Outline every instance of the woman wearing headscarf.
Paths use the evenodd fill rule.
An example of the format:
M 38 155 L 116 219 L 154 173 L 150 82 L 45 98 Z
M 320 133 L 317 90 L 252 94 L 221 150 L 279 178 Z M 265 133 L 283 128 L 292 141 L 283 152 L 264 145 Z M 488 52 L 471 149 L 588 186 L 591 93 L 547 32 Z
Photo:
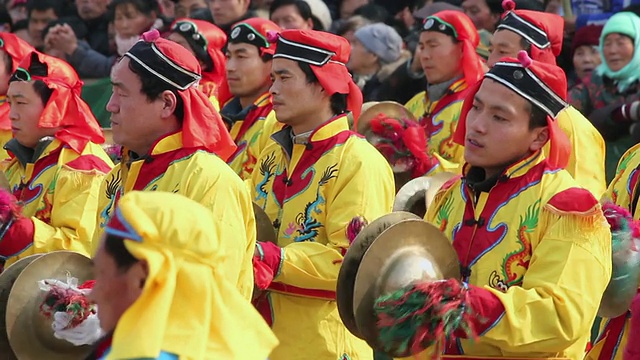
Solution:
M 637 70 L 640 65 L 640 18 L 631 12 L 621 12 L 611 17 L 605 25 L 600 36 L 599 50 L 603 61 L 592 73 L 589 78 L 584 78 L 582 83 L 571 89 L 569 93 L 569 102 L 591 120 L 601 133 L 607 144 L 606 153 L 606 168 L 608 181 L 613 178 L 617 162 L 625 151 L 638 141 L 630 135 L 632 122 L 630 109 L 621 106 L 640 99 L 640 74 Z
M 6 266 L 25 256 L 59 250 L 69 250 L 89 255 L 91 251 L 91 241 L 96 221 L 98 191 L 104 176 L 113 165 L 109 157 L 99 145 L 104 142 L 103 134 L 89 107 L 80 97 L 82 83 L 73 69 L 66 62 L 33 51 L 21 63 L 11 77 L 7 97 L 11 107 L 9 116 L 14 137 L 5 146 L 11 157 L 2 164 L 11 191 L 23 209 L 15 210 L 15 216 L 1 219 L 0 236 L 0 257 Z M 0 198 L 0 206 L 12 206 L 11 196 L 5 192 Z

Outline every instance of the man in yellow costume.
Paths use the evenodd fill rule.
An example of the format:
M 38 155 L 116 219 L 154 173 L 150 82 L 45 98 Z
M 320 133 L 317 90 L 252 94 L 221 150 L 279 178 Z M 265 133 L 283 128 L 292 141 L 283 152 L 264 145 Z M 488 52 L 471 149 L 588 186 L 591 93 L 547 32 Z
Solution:
M 221 119 L 204 93 L 197 88 L 201 70 L 198 60 L 186 49 L 177 43 L 160 38 L 158 31 L 150 31 L 133 46 L 114 67 L 112 73 L 113 93 L 107 105 L 111 117 L 114 142 L 123 146 L 123 160 L 106 177 L 98 197 L 100 211 L 98 219 L 102 229 L 111 216 L 120 196 L 132 190 L 165 191 L 181 194 L 195 200 L 213 210 L 213 222 L 225 231 L 225 240 L 231 254 L 225 271 L 230 282 L 235 283 L 246 298 L 250 299 L 253 288 L 252 260 L 256 233 L 250 193 L 242 181 L 225 162 L 236 149 Z M 96 231 L 95 238 L 102 234 Z
M 506 11 L 492 38 L 492 47 L 488 65 L 492 66 L 502 57 L 516 57 L 519 51 L 525 50 L 533 60 L 556 65 L 556 59 L 562 48 L 564 20 L 559 15 L 525 10 L 515 10 L 515 4 L 512 0 L 504 1 Z M 558 125 L 571 141 L 571 154 L 566 169 L 580 185 L 591 191 L 597 199 L 603 194 L 606 188 L 605 169 L 605 145 L 604 140 L 598 131 L 589 120 L 573 107 L 569 105 L 565 110 L 561 111 L 557 119 Z M 562 98 L 566 99 L 566 90 L 558 93 Z M 548 146 L 543 150 L 548 152 Z
M 8 155 L 4 147 L 7 142 L 12 139 L 11 124 L 9 117 L 9 105 L 6 98 L 6 93 L 8 89 L 10 77 L 17 68 L 20 62 L 28 55 L 35 50 L 30 44 L 13 34 L 4 32 L 0 33 L 0 160 L 6 159 Z
M 479 80 L 484 72 L 482 61 L 476 51 L 479 40 L 478 32 L 470 19 L 460 12 L 447 10 L 439 12 L 425 19 L 418 46 L 419 58 L 428 83 L 426 91 L 420 93 L 413 97 L 405 106 L 419 121 L 426 131 L 428 152 L 432 160 L 431 165 L 425 175 L 440 171 L 456 171 L 463 160 L 463 147 L 453 141 L 453 135 L 459 119 L 462 105 L 467 89 Z
M 603 196 L 603 200 L 608 200 L 629 211 L 634 220 L 640 219 L 640 212 L 638 208 L 640 195 L 639 177 L 640 173 L 640 143 L 626 151 L 620 160 L 616 171 L 616 175 Z M 589 360 L 628 360 L 623 355 L 625 346 L 630 347 L 633 341 L 629 342 L 631 330 L 630 325 L 632 321 L 638 322 L 639 316 L 628 311 L 624 311 L 620 316 L 609 318 L 604 318 L 601 326 L 600 333 L 586 357 Z M 614 297 L 621 297 L 625 295 L 613 293 Z M 628 275 L 626 274 L 613 274 L 617 275 Z
M 399 327 L 415 329 L 414 335 L 430 329 L 423 341 L 426 346 L 448 337 L 444 349 L 446 355 L 460 355 L 466 359 L 582 359 L 602 296 L 611 276 L 611 238 L 609 227 L 598 202 L 588 190 L 581 188 L 563 168 L 568 162 L 570 144 L 553 119 L 568 105 L 557 94 L 567 88 L 563 71 L 556 66 L 532 61 L 523 50 L 516 59 L 505 58 L 498 62 L 470 92 L 454 139 L 465 146 L 463 175 L 451 180 L 441 188 L 428 210 L 425 220 L 435 225 L 451 240 L 461 266 L 461 278 L 427 284 L 424 291 L 413 285 L 392 294 L 394 308 L 379 308 L 381 317 L 390 316 L 395 320 L 384 330 L 398 335 Z M 415 315 L 415 306 L 434 305 L 440 294 L 448 298 L 438 303 L 435 315 Z M 420 298 L 413 305 L 402 301 L 402 296 L 412 293 Z M 416 340 L 413 336 L 401 340 L 410 349 Z M 548 158 L 540 150 L 550 141 Z M 403 312 L 409 321 L 390 315 Z M 419 359 L 428 359 L 425 352 Z
M 257 160 L 273 132 L 279 129 L 274 128 L 277 124 L 270 95 L 268 91 L 271 84 L 270 74 L 272 59 L 275 49 L 275 44 L 271 44 L 267 39 L 270 32 L 276 33 L 280 31 L 279 26 L 269 20 L 258 18 L 251 18 L 238 23 L 233 26 L 226 51 L 227 57 L 227 80 L 230 91 L 234 97 L 226 103 L 222 109 L 221 114 L 230 126 L 230 133 L 238 148 L 228 162 L 237 174 L 244 179 L 250 178 Z
M 113 342 L 101 359 L 130 359 L 197 360 L 212 359 L 265 360 L 277 343 L 276 338 L 257 312 L 238 290 L 235 283 L 230 283 L 224 274 L 226 257 L 234 257 L 228 250 L 226 234 L 211 219 L 211 211 L 197 202 L 180 195 L 162 192 L 140 192 L 134 191 L 122 197 L 112 218 L 105 229 L 105 235 L 94 258 L 96 280 L 90 295 L 97 305 L 100 325 L 104 331 L 113 332 Z
M 349 225 L 355 217 L 371 221 L 391 211 L 395 191 L 392 170 L 381 154 L 362 137 L 349 129 L 348 110 L 357 120 L 362 104 L 362 94 L 351 78 L 345 65 L 350 55 L 350 45 L 346 39 L 324 32 L 300 30 L 285 30 L 278 37 L 272 72 L 273 84 L 270 90 L 278 121 L 287 125 L 271 136 L 273 140 L 262 153 L 252 177 L 252 194 L 254 202 L 263 208 L 277 231 L 277 243 L 259 242 L 256 251 L 256 280 L 265 280 L 258 285 L 267 290 L 256 301 L 256 305 L 275 332 L 281 344 L 270 356 L 270 360 L 325 360 L 348 359 L 353 360 L 372 359 L 373 351 L 366 343 L 351 335 L 340 319 L 336 304 L 336 281 L 343 257 L 353 238 L 347 234 Z
M 69 250 L 88 255 L 92 252 L 91 240 L 96 226 L 95 217 L 98 207 L 97 199 L 101 181 L 114 165 L 99 144 L 105 141 L 100 127 L 89 107 L 80 97 L 82 83 L 73 69 L 66 62 L 33 51 L 20 64 L 11 77 L 7 97 L 10 107 L 9 116 L 14 137 L 5 146 L 11 157 L 2 163 L 2 168 L 9 182 L 10 190 L 21 208 L 11 219 L 3 219 L 0 234 L 0 260 L 7 267 L 20 258 L 37 253 L 43 253 L 58 250 Z M 10 196 L 3 196 L 4 206 L 10 201 Z

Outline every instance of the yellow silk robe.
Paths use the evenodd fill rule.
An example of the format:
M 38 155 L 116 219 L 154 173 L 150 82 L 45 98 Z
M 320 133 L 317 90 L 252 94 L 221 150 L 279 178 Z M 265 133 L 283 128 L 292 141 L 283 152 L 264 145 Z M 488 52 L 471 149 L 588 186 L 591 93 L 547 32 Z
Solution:
M 224 268 L 230 283 L 237 284 L 239 289 L 246 299 L 250 299 L 253 289 L 253 273 L 252 258 L 255 247 L 256 232 L 255 223 L 249 192 L 240 178 L 216 155 L 205 151 L 191 148 L 183 148 L 181 131 L 160 139 L 153 147 L 148 157 L 132 161 L 129 166 L 122 167 L 128 161 L 124 158 L 106 177 L 102 184 L 98 199 L 100 212 L 97 220 L 100 226 L 95 236 L 99 237 L 114 209 L 114 205 L 123 194 L 133 190 L 148 191 L 165 191 L 181 194 L 198 202 L 213 211 L 212 220 L 216 225 L 222 227 L 222 233 L 230 255 Z M 95 245 L 99 243 L 96 238 Z
M 273 140 L 262 153 L 252 177 L 252 200 L 263 208 L 277 230 L 277 246 L 271 244 L 272 253 L 268 255 L 266 244 L 261 245 L 264 252 L 262 259 L 271 258 L 275 276 L 269 288 L 256 304 L 281 343 L 270 356 L 269 360 L 337 360 L 341 359 L 360 360 L 373 358 L 373 351 L 367 344 L 350 333 L 340 319 L 335 301 L 337 277 L 343 256 L 350 244 L 345 230 L 353 217 L 360 216 L 371 221 L 391 211 L 394 198 L 394 180 L 391 168 L 381 154 L 363 138 L 350 130 L 346 116 L 338 116 L 324 124 L 313 132 L 306 144 L 298 143 L 293 144 L 288 127 L 273 135 Z M 289 139 L 291 155 L 283 143 Z
M 437 159 L 438 164 L 431 169 L 426 175 L 444 171 L 449 172 L 460 172 L 460 167 L 463 163 L 464 148 L 453 141 L 453 136 L 455 132 L 461 112 L 463 101 L 468 88 L 464 79 L 454 82 L 449 88 L 449 93 L 445 94 L 440 100 L 434 101 L 429 100 L 426 91 L 421 92 L 408 101 L 405 106 L 419 121 L 426 131 L 428 150 L 429 155 Z
M 35 162 L 23 165 L 16 157 L 3 161 L 2 166 L 14 194 L 23 205 L 22 214 L 26 219 L 14 223 L 0 243 L 0 256 L 6 260 L 5 267 L 21 258 L 37 253 L 44 253 L 60 250 L 69 250 L 91 256 L 93 234 L 96 227 L 95 218 L 98 208 L 97 200 L 101 182 L 114 165 L 99 144 L 88 143 L 81 155 L 55 138 L 44 150 Z
M 462 266 L 463 280 L 480 289 L 484 295 L 491 294 L 492 302 L 487 319 L 479 324 L 481 334 L 477 341 L 461 339 L 449 344 L 446 354 L 451 355 L 484 356 L 492 358 L 563 358 L 582 360 L 589 339 L 591 326 L 598 310 L 601 297 L 609 281 L 611 273 L 611 234 L 598 202 L 588 191 L 578 186 L 566 171 L 550 168 L 541 153 L 538 152 L 508 168 L 488 192 L 472 190 L 467 181 L 459 177 L 444 185 L 435 198 L 425 217 L 451 239 Z M 468 177 L 469 165 L 464 170 Z
M 230 131 L 231 136 L 238 147 L 235 153 L 228 159 L 228 163 L 232 168 L 242 179 L 246 179 L 250 178 L 255 166 L 257 159 L 262 151 L 266 146 L 272 133 L 278 130 L 282 127 L 275 119 L 275 113 L 272 108 L 270 93 L 266 93 L 257 99 L 245 115 L 243 119 L 236 119 Z M 221 113 L 224 114 L 233 98 L 223 109 Z
M 632 201 L 638 195 L 638 176 L 640 173 L 640 143 L 629 149 L 622 157 L 618 165 L 615 176 L 602 199 L 607 199 L 612 201 L 616 204 L 631 211 L 634 219 L 640 219 L 640 210 L 638 210 L 638 200 Z M 600 333 L 592 348 L 587 355 L 586 359 L 591 360 L 622 360 L 623 356 L 623 351 L 628 340 L 629 319 L 632 313 L 628 312 L 614 319 L 603 319 L 601 326 Z
M 597 129 L 593 126 L 591 122 L 572 106 L 570 106 L 559 114 L 557 119 L 558 125 L 568 137 L 571 143 L 571 153 L 567 167 L 565 168 L 578 184 L 590 191 L 596 198 L 600 198 L 606 189 L 605 156 L 605 144 L 604 140 Z M 549 148 L 548 143 L 543 150 L 547 155 Z

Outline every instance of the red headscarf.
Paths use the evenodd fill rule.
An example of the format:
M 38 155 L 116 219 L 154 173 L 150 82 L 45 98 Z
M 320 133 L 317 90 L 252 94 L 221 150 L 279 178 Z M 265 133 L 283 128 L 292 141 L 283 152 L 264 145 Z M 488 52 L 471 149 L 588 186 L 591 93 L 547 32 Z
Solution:
M 205 21 L 183 18 L 175 21 L 171 27 L 171 31 L 182 35 L 193 49 L 197 57 L 204 62 L 211 61 L 212 69 L 209 71 L 202 71 L 202 83 L 211 83 L 215 84 L 214 93 L 221 104 L 227 101 L 230 97 L 226 77 L 226 58 L 222 50 L 225 46 L 227 42 L 227 37 L 226 33 L 216 26 L 210 23 Z M 206 91 L 204 92 L 208 95 L 213 95 Z
M 0 35 L 0 50 L 8 54 L 12 61 L 12 67 L 11 72 L 13 73 L 17 68 L 20 62 L 28 55 L 35 50 L 30 44 L 13 34 L 2 32 Z M 11 123 L 9 117 L 9 107 L 8 104 L 0 107 L 0 130 L 11 130 Z M 0 69 L 0 71 L 4 71 L 4 69 Z
M 457 35 L 455 39 L 463 43 L 463 50 L 462 59 L 460 65 L 462 67 L 465 80 L 468 86 L 471 86 L 481 79 L 484 72 L 482 58 L 477 54 L 476 49 L 480 41 L 479 35 L 471 19 L 463 13 L 453 10 L 444 10 L 426 18 L 424 22 L 425 25 L 429 24 L 430 19 L 436 18 L 452 27 Z M 423 31 L 429 31 L 429 29 L 423 28 Z
M 556 64 L 556 57 L 561 53 L 564 33 L 564 21 L 562 17 L 555 14 L 543 12 L 527 10 L 515 10 L 516 4 L 513 0 L 505 0 L 502 5 L 505 10 L 502 16 L 502 22 L 497 26 L 497 30 L 505 29 L 516 33 L 524 37 L 531 45 L 530 55 L 533 60 L 554 65 Z M 537 33 L 541 34 L 548 44 L 539 44 L 543 41 L 532 41 L 538 38 Z M 535 39 L 530 38 L 532 34 Z
M 519 95 L 531 102 L 536 106 L 543 105 L 546 109 L 540 108 L 547 113 L 547 121 L 549 132 L 550 151 L 547 157 L 548 163 L 555 168 L 566 168 L 571 151 L 571 145 L 568 138 L 558 126 L 555 120 L 559 112 L 568 106 L 565 102 L 567 88 L 566 77 L 563 70 L 557 66 L 532 60 L 525 51 L 519 51 L 518 59 L 510 58 L 503 58 L 485 75 L 485 79 L 490 79 L 499 82 L 515 91 Z M 462 107 L 461 114 L 453 141 L 464 146 L 466 134 L 466 118 L 473 105 L 473 100 L 482 83 L 480 80 L 474 87 L 470 88 Z
M 158 30 L 152 30 L 142 35 L 142 39 L 131 48 L 124 56 L 142 65 L 150 72 L 162 80 L 178 88 L 178 92 L 184 103 L 184 114 L 182 126 L 182 134 L 183 146 L 189 148 L 203 148 L 217 155 L 225 161 L 235 152 L 236 146 L 228 132 L 220 116 L 204 93 L 196 88 L 200 78 L 201 68 L 197 59 L 184 47 L 174 42 L 161 38 Z
M 325 32 L 310 30 L 284 30 L 278 35 L 276 52 L 274 58 L 280 57 L 308 63 L 323 89 L 330 95 L 337 93 L 347 95 L 347 109 L 353 113 L 356 129 L 363 102 L 363 96 L 358 86 L 354 82 L 345 65 L 349 59 L 351 47 L 349 43 L 345 38 Z M 270 37 L 272 41 L 276 39 Z
M 14 74 L 11 81 L 28 80 L 42 80 L 52 92 L 50 99 L 45 106 L 40 118 L 38 126 L 42 128 L 61 128 L 53 135 L 78 153 L 82 152 L 89 141 L 101 145 L 105 140 L 101 129 L 89 106 L 81 98 L 82 82 L 73 68 L 65 61 L 34 51 L 22 60 Z M 35 71 L 36 62 L 46 66 L 46 76 Z

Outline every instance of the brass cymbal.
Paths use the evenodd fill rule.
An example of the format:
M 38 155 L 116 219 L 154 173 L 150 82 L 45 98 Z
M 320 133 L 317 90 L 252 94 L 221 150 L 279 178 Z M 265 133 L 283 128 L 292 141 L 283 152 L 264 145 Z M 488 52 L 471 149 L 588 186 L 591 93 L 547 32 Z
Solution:
M 361 113 L 360 117 L 358 120 L 358 127 L 357 132 L 363 135 L 367 136 L 367 132 L 370 127 L 370 123 L 378 114 L 382 113 L 391 118 L 402 119 L 408 119 L 417 122 L 417 120 L 411 112 L 401 104 L 393 101 L 383 101 L 369 107 Z
M 264 210 L 260 206 L 253 202 L 253 208 L 255 216 L 257 232 L 257 241 L 277 243 L 277 234 L 272 222 Z
M 372 242 L 386 229 L 395 224 L 408 219 L 420 219 L 413 214 L 405 212 L 393 212 L 377 219 L 366 226 L 356 237 L 344 256 L 343 262 L 338 274 L 337 285 L 337 304 L 339 313 L 342 320 L 349 331 L 356 336 L 361 337 L 360 333 L 356 325 L 354 314 L 353 299 L 353 293 L 356 275 L 362 258 Z
M 38 281 L 46 279 L 55 279 L 67 282 L 67 277 L 73 277 L 78 279 L 78 285 L 94 278 L 91 260 L 82 254 L 68 251 L 58 251 L 45 254 L 36 259 L 24 269 L 16 279 L 8 300 L 6 316 L 8 338 L 12 349 L 20 360 L 38 360 L 42 359 L 55 360 L 83 360 L 94 350 L 91 346 L 75 346 L 68 342 L 55 338 L 53 334 L 52 321 L 40 313 L 39 307 L 46 294 L 39 288 Z
M 436 194 L 443 184 L 455 176 L 455 173 L 444 172 L 429 176 L 416 178 L 409 181 L 397 192 L 393 208 L 394 211 L 406 211 L 414 213 L 423 218 L 428 208 L 433 200 Z
M 450 241 L 434 226 L 421 220 L 409 219 L 392 225 L 376 238 L 365 253 L 357 273 L 355 281 L 353 302 L 356 324 L 357 328 L 365 341 L 373 348 L 377 350 L 383 350 L 378 342 L 377 318 L 374 313 L 373 308 L 375 301 L 379 296 L 388 294 L 418 281 L 434 281 L 460 277 L 460 268 L 457 254 Z M 400 353 L 388 354 L 398 357 L 407 355 Z
M 23 270 L 35 260 L 42 256 L 42 254 L 37 254 L 28 256 L 17 261 L 5 269 L 0 275 L 0 353 L 4 358 L 2 359 L 12 360 L 17 359 L 10 346 L 7 331 L 6 316 L 7 304 L 9 299 L 9 295 L 16 279 L 20 275 Z

